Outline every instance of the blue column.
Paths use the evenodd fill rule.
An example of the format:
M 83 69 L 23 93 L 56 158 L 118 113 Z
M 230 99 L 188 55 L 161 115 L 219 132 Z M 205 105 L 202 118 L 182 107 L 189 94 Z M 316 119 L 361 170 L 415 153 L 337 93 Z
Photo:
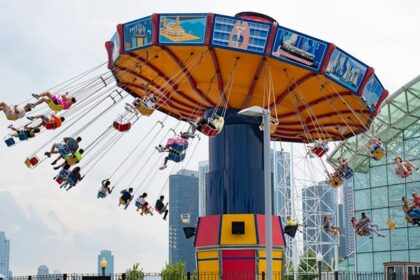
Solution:
M 238 109 L 228 109 L 225 117 L 225 124 L 221 133 L 217 136 L 213 138 L 209 138 L 209 172 L 207 175 L 207 185 L 206 189 L 207 201 L 207 215 L 220 214 L 233 214 L 244 213 L 264 214 L 264 183 L 263 148 L 263 134 L 259 128 L 261 121 L 261 117 L 250 117 L 237 115 Z M 213 109 L 208 109 L 205 114 L 206 118 L 212 114 Z

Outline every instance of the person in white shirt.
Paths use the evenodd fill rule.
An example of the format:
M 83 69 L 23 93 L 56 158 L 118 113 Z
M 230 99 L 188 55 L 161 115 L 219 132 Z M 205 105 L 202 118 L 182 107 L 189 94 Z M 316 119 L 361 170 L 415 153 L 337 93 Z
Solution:
M 111 184 L 109 180 L 107 179 L 106 179 L 102 181 L 102 185 L 100 189 L 98 191 L 97 198 L 105 198 L 107 195 L 112 193 L 113 188 L 114 187 L 110 188 L 110 184 Z
M 8 120 L 13 121 L 23 118 L 27 112 L 30 112 L 32 107 L 31 106 L 30 104 L 25 105 L 23 108 L 19 108 L 18 105 L 8 105 L 5 103 L 4 102 L 0 102 L 0 111 L 3 111 L 5 115 Z
M 147 198 L 147 193 L 144 193 L 138 197 L 135 202 L 135 206 L 137 207 L 137 211 L 141 210 L 146 201 L 145 200 L 146 196 Z

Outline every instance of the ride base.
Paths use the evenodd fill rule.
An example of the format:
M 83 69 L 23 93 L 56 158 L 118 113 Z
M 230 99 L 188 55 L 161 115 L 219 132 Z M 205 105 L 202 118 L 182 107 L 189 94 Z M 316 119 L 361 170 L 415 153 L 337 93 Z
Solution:
M 234 279 L 249 280 L 257 278 L 262 280 L 266 271 L 265 248 L 265 215 L 256 214 L 225 214 L 223 215 L 212 215 L 199 218 L 194 246 L 196 247 L 197 266 L 198 274 L 202 279 L 211 280 L 215 279 L 232 280 Z M 272 216 L 273 240 L 273 279 L 278 280 L 282 280 L 283 270 L 283 251 L 285 243 L 280 217 L 276 216 Z

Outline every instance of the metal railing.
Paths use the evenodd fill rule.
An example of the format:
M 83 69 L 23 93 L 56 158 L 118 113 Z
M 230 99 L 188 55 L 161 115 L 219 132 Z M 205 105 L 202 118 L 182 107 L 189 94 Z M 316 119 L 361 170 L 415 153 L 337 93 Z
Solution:
M 115 274 L 102 276 L 97 274 L 61 274 L 39 275 L 8 277 L 0 278 L 0 280 L 265 280 L 266 276 L 265 273 L 254 273 L 243 271 L 245 272 L 203 273 L 192 273 L 188 272 L 184 273 L 143 273 L 136 276 L 124 273 Z M 416 275 L 411 274 L 393 273 L 386 274 L 382 272 L 344 272 L 322 272 L 320 280 L 420 280 L 420 274 Z M 319 280 L 319 273 L 297 273 L 297 280 Z M 272 279 L 275 280 L 294 280 L 294 274 L 283 274 L 280 272 L 274 272 Z

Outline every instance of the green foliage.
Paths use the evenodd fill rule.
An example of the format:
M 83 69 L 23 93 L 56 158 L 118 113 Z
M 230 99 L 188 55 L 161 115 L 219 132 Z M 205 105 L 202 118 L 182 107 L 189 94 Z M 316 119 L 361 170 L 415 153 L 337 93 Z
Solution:
M 161 271 L 161 276 L 163 280 L 182 280 L 186 279 L 185 266 L 187 265 L 183 262 L 181 261 L 174 264 L 166 264 L 166 265 Z
M 133 268 L 128 269 L 126 273 L 126 280 L 142 280 L 144 279 L 144 275 L 143 268 L 140 268 L 140 264 L 138 263 L 134 263 L 132 267 Z

